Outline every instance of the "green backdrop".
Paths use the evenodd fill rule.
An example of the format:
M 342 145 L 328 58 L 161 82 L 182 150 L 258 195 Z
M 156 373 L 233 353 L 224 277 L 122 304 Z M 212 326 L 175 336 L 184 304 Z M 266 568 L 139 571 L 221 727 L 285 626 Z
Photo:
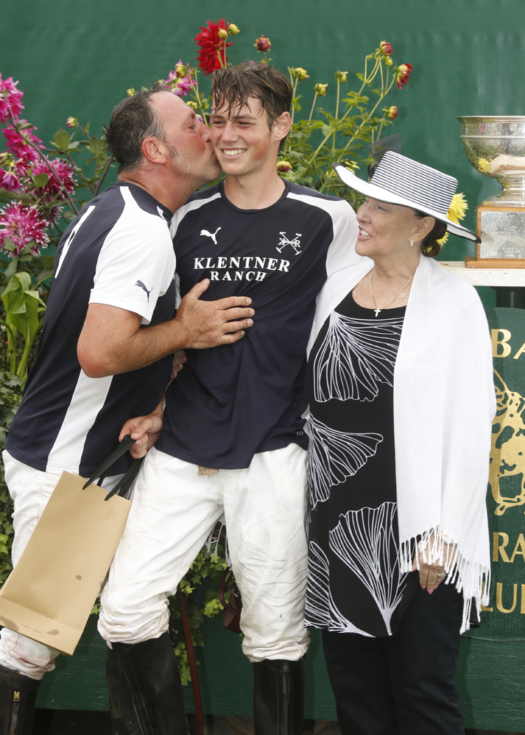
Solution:
M 403 133 L 405 154 L 456 176 L 471 206 L 465 224 L 475 229 L 475 207 L 483 198 L 500 190 L 497 182 L 479 174 L 468 163 L 460 147 L 458 114 L 524 114 L 522 85 L 525 50 L 525 0 L 263 0 L 199 0 L 193 3 L 176 0 L 30 0 L 21 2 L 2 0 L 2 40 L 0 46 L 0 73 L 18 79 L 25 94 L 25 117 L 36 124 L 46 142 L 70 114 L 98 128 L 129 87 L 139 88 L 166 76 L 178 60 L 195 63 L 194 37 L 206 20 L 224 17 L 242 29 L 230 50 L 230 62 L 257 57 L 253 43 L 263 33 L 272 40 L 271 56 L 274 64 L 286 71 L 287 66 L 304 66 L 311 76 L 301 87 L 306 107 L 311 99 L 315 82 L 334 83 L 333 73 L 338 69 L 359 72 L 365 55 L 374 50 L 383 39 L 394 46 L 394 64 L 408 62 L 415 67 L 407 88 L 386 98 L 400 109 L 393 131 Z M 445 259 L 459 259 L 472 252 L 474 246 L 452 237 L 441 255 Z

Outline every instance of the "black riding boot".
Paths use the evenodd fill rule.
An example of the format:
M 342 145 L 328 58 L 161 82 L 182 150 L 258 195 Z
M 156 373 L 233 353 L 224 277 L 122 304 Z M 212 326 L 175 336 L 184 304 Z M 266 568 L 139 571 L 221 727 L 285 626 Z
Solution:
M 253 663 L 254 679 L 254 729 L 255 735 L 303 735 L 303 708 L 304 704 L 303 683 L 303 672 L 302 661 L 271 660 Z
M 168 632 L 156 639 L 152 639 L 136 644 L 112 643 L 112 648 L 108 648 L 106 661 L 107 669 L 107 677 L 113 735 L 188 735 L 188 728 L 184 708 L 182 690 L 179 672 L 171 641 Z
M 0 735 L 31 735 L 33 727 L 36 697 L 40 682 L 6 667 L 0 666 Z

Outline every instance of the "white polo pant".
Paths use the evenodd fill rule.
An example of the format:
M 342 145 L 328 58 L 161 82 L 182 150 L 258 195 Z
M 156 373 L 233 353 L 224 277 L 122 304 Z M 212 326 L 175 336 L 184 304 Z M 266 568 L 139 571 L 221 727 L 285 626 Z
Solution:
M 6 483 L 14 505 L 13 521 L 14 535 L 12 550 L 12 562 L 14 567 L 24 550 L 61 475 L 40 471 L 21 463 L 4 450 L 2 457 L 4 465 Z M 0 665 L 20 672 L 34 679 L 42 679 L 45 673 L 55 669 L 55 660 L 59 652 L 10 629 L 4 627 L 0 634 Z M 122 475 L 107 478 L 103 486 L 110 489 Z
M 175 593 L 179 582 L 188 570 L 219 518 L 225 515 L 232 568 L 243 599 L 241 628 L 244 635 L 243 651 L 252 662 L 268 659 L 299 660 L 307 651 L 309 640 L 304 624 L 304 604 L 307 568 L 307 547 L 305 529 L 306 503 L 306 451 L 294 443 L 284 448 L 256 454 L 248 469 L 221 470 L 214 474 L 198 474 L 198 467 L 152 448 L 145 459 L 135 485 L 130 515 L 101 597 L 99 632 L 108 642 L 136 643 L 158 637 L 168 629 L 169 614 L 167 597 Z

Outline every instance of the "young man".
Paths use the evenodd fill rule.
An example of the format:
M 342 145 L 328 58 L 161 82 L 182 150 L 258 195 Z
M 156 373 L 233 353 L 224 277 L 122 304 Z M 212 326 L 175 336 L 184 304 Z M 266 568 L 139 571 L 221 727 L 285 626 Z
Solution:
M 173 352 L 183 347 L 204 348 L 235 343 L 252 322 L 247 297 L 212 302 L 199 300 L 209 283 L 201 280 L 182 302 L 175 318 L 174 254 L 168 226 L 173 213 L 201 185 L 218 177 L 219 167 L 209 141 L 209 130 L 196 119 L 195 113 L 171 93 L 150 90 L 126 99 L 114 110 L 105 138 L 119 165 L 118 183 L 88 203 L 67 229 L 57 249 L 55 277 L 48 302 L 37 359 L 29 377 L 19 410 L 11 426 L 4 456 L 6 480 L 15 503 L 13 560 L 16 564 L 63 470 L 89 477 L 116 446 L 122 421 L 131 413 L 151 412 L 158 404 L 170 375 Z M 0 732 L 23 735 L 31 733 L 35 696 L 44 673 L 53 669 L 58 652 L 4 627 L 0 641 Z M 112 474 L 122 473 L 127 467 L 125 458 L 112 468 Z
M 211 280 L 206 297 L 218 298 L 229 292 L 252 297 L 256 311 L 255 323 L 242 340 L 227 350 L 221 347 L 203 353 L 189 352 L 186 367 L 167 391 L 163 430 L 155 447 L 148 454 L 136 484 L 130 518 L 103 594 L 99 630 L 111 646 L 115 660 L 124 662 L 134 647 L 146 646 L 166 635 L 168 620 L 167 602 L 220 516 L 225 513 L 233 571 L 243 598 L 243 650 L 253 664 L 255 681 L 254 714 L 256 735 L 302 734 L 302 659 L 309 644 L 303 621 L 307 552 L 304 524 L 306 509 L 306 439 L 301 416 L 307 406 L 306 347 L 314 314 L 316 297 L 328 275 L 352 262 L 357 229 L 355 216 L 348 203 L 281 180 L 276 171 L 277 154 L 290 129 L 291 86 L 286 76 L 266 65 L 247 64 L 214 73 L 211 141 L 226 178 L 219 184 L 195 195 L 178 212 L 172 224 L 180 292 L 186 295 L 203 276 Z M 158 428 L 148 419 L 151 432 Z

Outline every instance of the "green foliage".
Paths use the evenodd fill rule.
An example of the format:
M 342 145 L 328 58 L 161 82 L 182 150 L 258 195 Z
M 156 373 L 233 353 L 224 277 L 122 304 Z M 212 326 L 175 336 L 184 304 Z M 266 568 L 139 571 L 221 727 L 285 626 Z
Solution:
M 200 552 L 181 582 L 181 586 L 184 596 L 189 625 L 194 646 L 204 646 L 204 632 L 203 625 L 205 617 L 216 617 L 222 615 L 223 611 L 218 592 L 220 581 L 223 573 L 228 567 L 225 557 L 224 547 L 219 544 L 214 552 L 210 551 L 205 547 Z M 170 598 L 171 622 L 172 631 L 176 636 L 174 648 L 177 656 L 183 685 L 188 684 L 191 679 L 184 637 L 181 613 L 178 594 Z M 206 582 L 210 583 L 205 595 L 204 605 L 197 599 L 200 586 Z M 229 598 L 231 590 L 225 591 Z
M 0 586 L 5 580 L 12 569 L 10 553 L 13 535 L 12 516 L 13 506 L 5 482 L 3 463 L 0 462 Z M 3 451 L 8 429 L 20 402 L 25 381 L 9 372 L 0 371 L 0 453 Z
M 7 329 L 7 352 L 10 362 L 10 369 L 12 373 L 16 373 L 18 377 L 23 377 L 26 373 L 27 366 L 31 348 L 41 326 L 43 319 L 39 316 L 45 309 L 45 305 L 39 295 L 38 291 L 32 290 L 31 283 L 31 276 L 26 272 L 17 272 L 12 275 L 2 293 L 2 300 L 4 307 L 5 321 L 0 319 L 0 323 Z M 23 351 L 17 366 L 17 337 L 19 333 L 22 337 L 24 346 Z

